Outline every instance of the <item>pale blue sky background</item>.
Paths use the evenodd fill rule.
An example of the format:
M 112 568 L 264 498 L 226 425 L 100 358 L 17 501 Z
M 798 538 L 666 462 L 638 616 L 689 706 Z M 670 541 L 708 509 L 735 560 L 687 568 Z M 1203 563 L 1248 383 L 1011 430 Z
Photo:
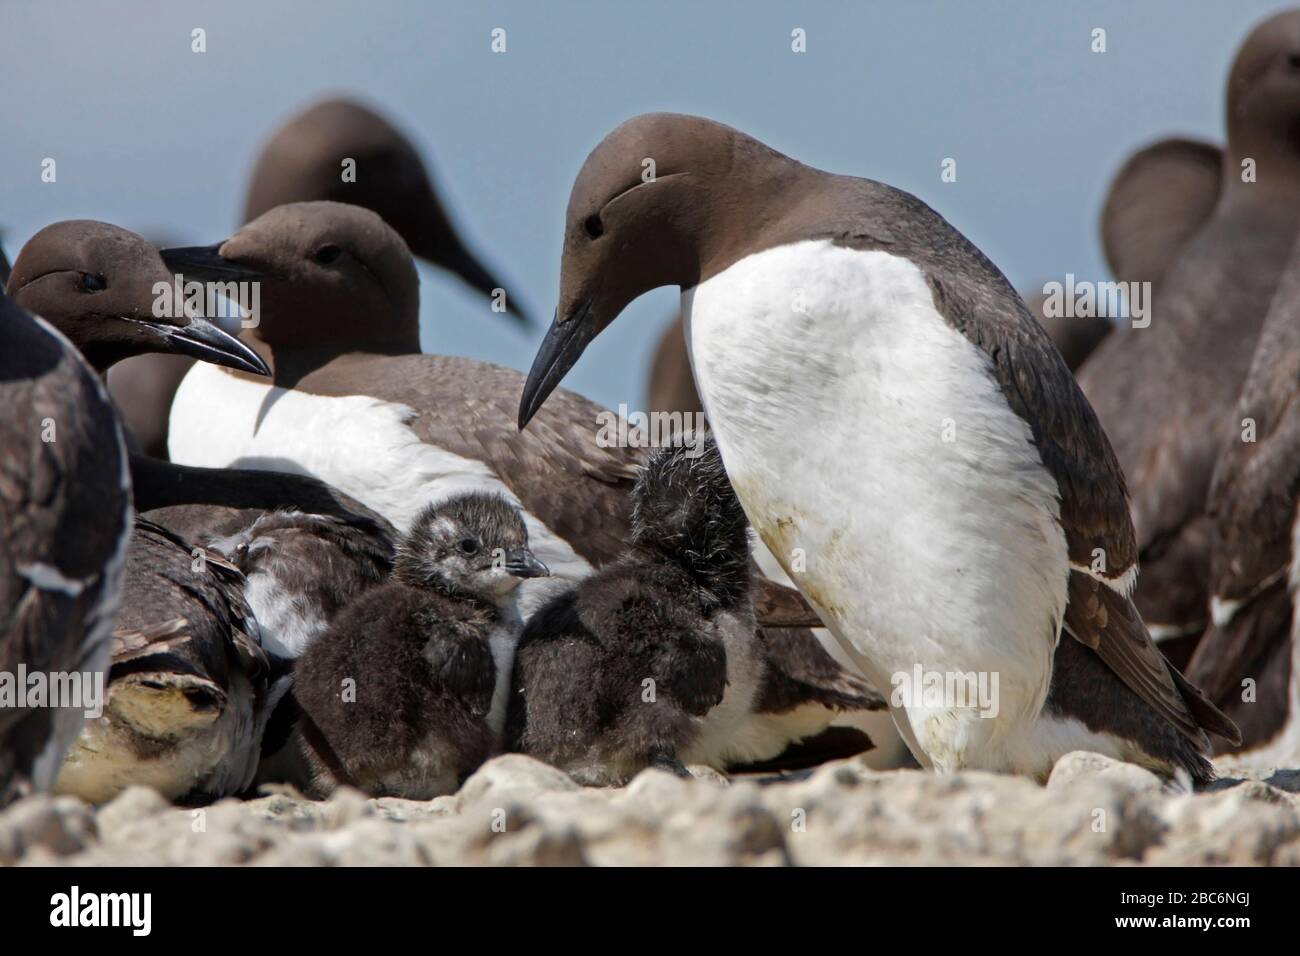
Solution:
M 528 335 L 488 311 L 487 302 L 434 269 L 421 269 L 425 350 L 467 354 L 526 369 L 553 306 L 564 211 L 571 182 L 588 151 L 619 121 L 648 109 L 698 113 L 726 122 L 813 166 L 886 181 L 920 195 L 981 246 L 1021 289 L 1064 274 L 1104 275 L 1095 221 L 1109 176 L 1134 148 L 1171 132 L 1221 139 L 1224 77 L 1233 52 L 1253 23 L 1287 4 L 1263 0 L 1105 0 L 1099 3 L 882 0 L 871 2 L 499 2 L 451 3 L 228 0 L 220 3 L 0 0 L 0 87 L 5 96 L 0 144 L 0 220 L 11 255 L 37 229 L 60 218 L 98 218 L 190 243 L 216 241 L 236 227 L 246 176 L 260 142 L 282 118 L 323 93 L 362 95 L 397 121 L 425 151 L 447 204 L 473 244 L 539 322 Z M 565 384 L 607 404 L 641 405 L 649 351 L 676 302 L 676 291 L 661 290 L 641 300 L 590 349 Z M 57 158 L 58 184 L 40 183 L 40 161 Z M 1092 28 L 1108 31 L 1108 53 L 1089 52 Z M 958 160 L 958 182 L 940 183 L 940 160 Z M 208 53 L 190 52 L 190 30 L 207 29 Z M 508 53 L 490 52 L 490 31 L 507 29 Z M 790 52 L 790 31 L 807 30 L 807 53 Z

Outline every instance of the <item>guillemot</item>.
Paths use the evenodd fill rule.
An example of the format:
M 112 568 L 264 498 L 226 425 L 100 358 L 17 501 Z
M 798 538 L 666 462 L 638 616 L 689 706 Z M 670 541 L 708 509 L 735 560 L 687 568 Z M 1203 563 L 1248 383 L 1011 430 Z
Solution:
M 391 554 L 393 530 L 382 517 L 309 476 L 183 467 L 133 453 L 129 458 L 135 507 L 198 547 L 217 536 L 262 533 L 267 509 L 296 508 L 293 527 L 334 528 L 332 536 L 319 538 L 309 556 L 321 562 L 315 569 L 293 564 L 306 556 L 290 541 L 261 539 L 248 581 L 238 575 L 221 583 L 225 598 L 195 602 L 193 588 L 167 568 L 192 550 L 140 530 L 136 536 L 156 561 L 138 560 L 128 564 L 121 617 L 134 622 L 138 641 L 155 634 L 173 644 L 183 637 L 189 647 L 202 647 L 209 672 L 216 667 L 223 633 L 232 659 L 248 662 L 223 606 L 246 598 L 252 615 L 265 617 L 273 648 L 305 640 L 358 588 L 353 580 L 377 554 Z M 45 228 L 26 245 L 18 257 L 11 283 L 20 299 L 46 310 L 102 376 L 117 359 L 150 349 L 177 349 L 257 374 L 268 371 L 254 352 L 195 314 L 155 315 L 158 286 L 170 287 L 173 279 L 153 247 L 137 235 L 104 223 L 72 221 Z M 158 741 L 167 728 L 156 726 L 144 749 L 157 752 L 144 762 L 129 755 L 135 735 L 127 718 L 105 719 L 86 727 L 102 760 L 83 759 L 66 787 L 99 799 L 127 781 L 151 782 L 174 797 L 196 786 L 209 795 L 225 793 L 224 768 L 232 759 L 242 767 L 244 757 L 222 757 L 222 748 L 245 756 L 261 728 L 232 717 L 240 737 L 228 741 L 230 720 L 209 721 L 228 712 L 213 705 L 191 726 L 175 708 L 166 712 L 178 721 L 165 748 Z M 140 701 L 140 677 L 123 676 L 127 704 Z M 211 785 L 193 775 L 212 761 L 219 761 Z M 247 707 L 229 700 L 230 714 L 243 714 Z M 168 628 L 180 618 L 186 622 L 180 636 Z M 174 660 L 149 651 L 150 664 Z M 219 568 L 223 559 L 214 554 L 208 567 Z M 323 594 L 334 598 L 333 604 L 315 601 Z M 253 677 L 237 674 L 241 687 Z M 109 696 L 120 691 L 114 676 Z
M 12 436 L 41 450 L 33 456 L 13 454 L 5 506 L 13 509 L 10 551 L 21 558 L 12 592 L 19 617 L 4 632 L 30 644 L 17 659 L 31 669 L 40 669 L 68 654 L 58 641 L 80 641 L 87 671 L 103 680 L 110 653 L 109 629 L 119 600 L 132 511 L 119 508 L 121 495 L 133 496 L 129 462 L 110 404 L 105 425 L 99 403 L 109 401 L 100 384 L 93 396 L 76 380 L 71 363 L 65 368 L 54 362 L 55 346 L 16 328 L 8 352 L 14 364 L 14 406 L 21 410 L 34 401 L 47 406 L 46 425 Z M 133 234 L 96 221 L 66 221 L 41 229 L 21 250 L 9 276 L 8 289 L 16 305 L 49 315 L 47 327 L 63 333 L 50 339 L 74 350 L 100 376 L 120 357 L 151 349 L 198 356 L 253 371 L 263 368 L 254 353 L 195 314 L 159 315 L 153 312 L 153 283 L 167 276 L 155 249 Z M 18 734 L 13 751 L 14 767 L 3 775 L 43 790 L 51 787 L 65 751 L 82 727 L 85 707 L 51 710 L 41 718 L 17 710 L 19 725 L 36 728 L 55 722 L 46 752 L 35 753 L 41 733 Z M 86 554 L 72 559 L 58 540 L 42 542 L 41 531 L 56 528 Z M 27 630 L 55 610 L 64 618 L 43 620 L 53 642 L 48 650 Z M 32 382 L 19 375 L 24 360 L 48 372 Z M 68 395 L 55 402 L 45 390 L 60 379 Z M 117 528 L 108 553 L 100 534 Z M 79 457 L 86 480 L 71 481 Z M 44 559 L 34 552 L 42 547 L 53 549 Z M 20 411 L 15 421 L 29 426 Z
M 558 309 L 520 397 L 519 424 L 526 426 L 591 340 L 640 294 L 663 285 L 680 285 L 694 372 L 728 474 L 755 530 L 875 687 L 895 689 L 890 708 L 917 760 L 939 769 L 982 768 L 1044 776 L 1068 749 L 1091 749 L 1199 780 L 1210 778 L 1206 729 L 1231 737 L 1237 729 L 1171 668 L 1155 648 L 1128 596 L 1138 569 L 1123 475 L 1099 424 L 1062 359 L 1000 272 L 981 252 L 919 199 L 883 184 L 811 169 L 722 124 L 690 116 L 649 113 L 618 126 L 587 158 L 571 192 L 566 222 Z M 1140 747 L 1135 737 L 1101 730 L 1089 711 L 1056 715 L 1045 710 L 1061 630 L 1094 652 L 1127 709 L 1149 724 L 1175 726 L 1184 745 Z M 999 678 L 996 703 L 932 697 L 907 683 L 918 664 L 930 675 Z M 650 183 L 639 175 L 644 157 L 654 157 L 661 174 Z
M 350 604 L 295 662 L 293 693 L 300 711 L 295 736 L 312 771 L 307 791 L 323 797 L 342 783 L 374 795 L 426 799 L 455 791 L 463 779 L 500 748 L 514 651 L 522 625 L 508 598 L 521 579 L 545 576 L 548 570 L 529 549 L 527 530 L 517 508 L 498 495 L 472 492 L 424 507 L 400 544 L 392 579 Z
M 324 200 L 358 205 L 376 212 L 405 240 L 412 254 L 461 278 L 469 286 L 489 297 L 506 288 L 469 248 L 442 205 L 426 165 L 415 145 L 388 119 L 359 102 L 342 98 L 329 98 L 308 107 L 281 124 L 260 152 L 249 182 L 242 219 L 247 224 L 275 207 L 291 203 Z M 520 322 L 527 322 L 526 314 L 511 295 L 504 296 L 505 309 Z M 354 162 L 353 176 L 342 175 L 347 161 Z
M 1207 623 L 1210 524 L 1205 508 L 1214 462 L 1234 428 L 1227 414 L 1239 396 L 1262 323 L 1300 227 L 1300 154 L 1292 131 L 1300 113 L 1300 11 L 1275 15 L 1252 31 L 1237 53 L 1227 83 L 1227 145 L 1216 203 L 1198 230 L 1194 225 L 1207 200 L 1189 203 L 1173 223 L 1173 233 L 1190 232 L 1158 277 L 1149 327 L 1120 326 L 1085 363 L 1077 378 L 1109 436 L 1132 491 L 1132 511 L 1143 574 L 1134 599 L 1154 633 L 1163 640 L 1199 635 Z M 1137 218 L 1158 223 L 1160 217 L 1139 213 Z M 1157 177 L 1170 163 L 1157 163 Z
M 247 187 L 241 222 L 249 223 L 274 207 L 294 202 L 326 200 L 358 205 L 375 211 L 402 236 L 414 255 L 461 278 L 468 286 L 495 299 L 497 290 L 507 289 L 468 246 L 445 210 L 418 149 L 392 122 L 372 109 L 350 99 L 329 98 L 301 110 L 279 126 L 259 151 Z M 165 457 L 171 400 L 189 365 L 164 356 L 140 356 L 121 363 L 110 378 L 110 392 L 122 408 L 128 426 L 140 438 L 143 449 L 156 457 Z M 524 324 L 528 320 L 515 295 L 505 295 L 501 301 L 507 313 Z
M 12 679 L 19 670 L 91 682 L 82 700 L 49 700 L 44 707 L 10 702 L 0 709 L 0 807 L 26 794 L 49 791 L 87 713 L 97 709 L 107 667 L 132 514 L 127 453 L 118 422 L 103 386 L 74 345 L 48 324 L 22 310 L 0 288 L 0 403 L 6 411 L 0 418 L 0 630 L 0 673 Z
M 159 307 L 159 287 L 171 288 L 174 278 L 153 246 L 138 235 L 104 222 L 72 219 L 42 228 L 20 251 L 8 289 L 15 302 L 31 311 L 39 310 L 48 323 L 68 337 L 102 378 L 121 359 L 148 352 L 181 354 L 264 378 L 271 372 L 255 351 L 188 308 L 174 315 Z M 379 533 L 389 530 L 382 519 L 339 492 L 308 476 L 277 473 L 245 473 L 178 466 L 132 452 L 130 460 L 135 506 L 142 514 L 189 504 L 225 509 L 221 516 L 228 520 L 233 512 L 292 507 L 345 517 Z M 182 533 L 208 531 L 216 520 L 212 511 L 175 512 L 177 523 L 162 522 Z M 229 266 L 220 271 L 221 280 L 249 277 L 254 274 Z M 250 523 L 256 513 L 245 515 Z
M 513 396 L 524 381 L 519 372 L 471 359 L 418 353 L 418 278 L 404 241 L 375 214 L 358 206 L 320 202 L 279 206 L 220 245 L 215 261 L 211 247 L 162 251 L 164 260 L 177 272 L 201 280 L 213 269 L 244 268 L 261 274 L 261 322 L 240 334 L 274 369 L 272 387 L 238 374 L 209 375 L 206 366 L 196 366 L 182 384 L 173 407 L 172 459 L 192 465 L 290 468 L 316 476 L 377 511 L 401 531 L 409 527 L 422 502 L 469 489 L 494 491 L 521 507 L 533 546 L 561 587 L 620 554 L 631 523 L 626 499 L 645 449 L 600 441 L 598 424 L 607 411 L 575 394 L 561 391 L 530 433 L 517 432 Z M 558 585 L 550 579 L 521 586 L 521 612 L 527 617 Z M 763 598 L 783 590 L 763 580 Z
M 595 426 L 600 408 L 575 395 L 565 394 L 536 435 L 518 436 L 512 426 L 512 392 L 523 381 L 519 372 L 468 359 L 419 353 L 417 273 L 405 242 L 372 211 L 342 203 L 316 202 L 280 206 L 244 227 L 214 253 L 208 248 L 162 250 L 163 259 L 176 272 L 202 280 L 213 269 L 241 267 L 262 274 L 260 323 L 240 335 L 273 369 L 271 385 L 236 374 L 207 375 L 207 366 L 194 366 L 173 402 L 171 448 L 172 461 L 196 466 L 285 467 L 320 478 L 379 512 L 404 532 L 426 503 L 469 488 L 499 492 L 522 507 L 534 549 L 557 577 L 585 576 L 591 558 L 618 550 L 627 520 L 623 491 L 631 485 L 640 450 L 598 445 Z
M 1300 755 L 1300 647 L 1296 632 L 1295 593 L 1300 583 L 1300 523 L 1297 519 L 1300 460 L 1300 246 L 1280 283 L 1261 333 L 1243 390 L 1231 418 L 1233 429 L 1217 460 L 1209 497 L 1211 624 L 1197 645 L 1187 672 L 1243 728 L 1243 750 L 1272 766 L 1291 766 Z
M 784 736 L 765 740 L 752 717 L 767 678 L 761 632 L 756 626 L 752 598 L 748 525 L 711 440 L 697 457 L 686 443 L 655 450 L 634 488 L 634 528 L 627 552 L 539 610 L 528 622 L 517 648 L 507 724 L 507 746 L 559 766 L 584 785 L 620 785 L 650 765 L 687 777 L 686 764 L 705 764 L 721 771 L 736 763 L 761 761 L 783 750 Z
M 173 277 L 166 269 L 155 248 L 138 235 L 111 224 L 89 220 L 65 220 L 42 228 L 21 248 L 6 286 L 8 294 L 28 311 L 48 317 L 47 321 L 75 342 L 83 356 L 102 376 L 113 364 L 129 356 L 149 351 L 183 355 L 257 374 L 270 374 L 255 352 L 193 310 L 159 308 L 158 285 L 171 289 Z
M 78 739 L 69 750 L 54 789 L 98 804 L 107 801 L 131 785 L 150 786 L 172 801 L 204 802 L 244 791 L 257 769 L 263 731 L 273 705 L 269 660 L 261 645 L 257 623 L 243 596 L 244 580 L 238 570 L 213 552 L 196 547 L 157 524 L 137 518 L 128 552 L 120 613 L 115 623 L 109 684 L 102 714 L 86 721 Z

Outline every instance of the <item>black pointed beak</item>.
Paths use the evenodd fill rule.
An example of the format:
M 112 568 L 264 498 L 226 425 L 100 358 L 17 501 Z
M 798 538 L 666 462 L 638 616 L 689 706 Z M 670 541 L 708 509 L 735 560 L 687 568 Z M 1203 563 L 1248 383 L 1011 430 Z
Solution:
M 223 258 L 219 252 L 222 242 L 208 246 L 178 247 L 159 250 L 165 264 L 172 273 L 179 274 L 186 280 L 206 282 L 254 281 L 265 277 L 265 273 L 242 263 Z
M 542 562 L 527 548 L 520 548 L 507 551 L 505 555 L 504 569 L 512 576 L 523 578 L 532 578 L 549 576 L 550 572 L 547 566 Z
M 271 370 L 257 353 L 238 339 L 220 329 L 203 318 L 191 317 L 188 324 L 184 326 L 165 325 L 160 323 L 130 319 L 126 321 L 138 322 L 162 337 L 165 350 L 174 354 L 186 355 L 202 361 L 267 377 L 271 377 Z
M 534 416 L 541 406 L 580 357 L 598 331 L 592 317 L 592 304 L 588 300 L 562 321 L 558 311 L 536 355 L 523 390 L 518 417 L 518 426 L 521 431 Z

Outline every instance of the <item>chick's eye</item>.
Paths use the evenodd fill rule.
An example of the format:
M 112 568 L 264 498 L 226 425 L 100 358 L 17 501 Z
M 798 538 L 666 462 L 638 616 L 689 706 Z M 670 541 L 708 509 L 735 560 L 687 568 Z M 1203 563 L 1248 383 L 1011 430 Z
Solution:
M 466 555 L 474 554 L 478 549 L 478 542 L 472 538 L 465 538 L 460 541 L 458 545 L 460 551 Z
M 325 265 L 333 263 L 340 257 L 342 250 L 336 245 L 330 244 L 321 247 L 313 254 L 313 258 L 317 263 Z
M 82 273 L 80 279 L 80 287 L 84 292 L 92 293 L 102 291 L 107 288 L 107 281 L 102 277 L 97 275 L 86 273 Z
M 603 223 L 598 213 L 593 213 L 584 220 L 584 230 L 589 238 L 594 239 L 598 238 L 603 235 L 604 229 Z

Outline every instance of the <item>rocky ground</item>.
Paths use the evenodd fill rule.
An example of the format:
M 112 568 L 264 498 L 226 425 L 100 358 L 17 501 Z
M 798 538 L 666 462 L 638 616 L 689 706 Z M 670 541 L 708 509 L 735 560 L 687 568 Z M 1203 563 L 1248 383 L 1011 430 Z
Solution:
M 1221 780 L 1204 794 L 1171 794 L 1146 770 L 1078 752 L 1061 759 L 1046 787 L 1024 779 L 973 772 L 944 777 L 917 771 L 874 772 L 858 761 L 838 762 L 798 776 L 726 780 L 706 770 L 690 781 L 648 770 L 622 790 L 582 789 L 559 771 L 522 756 L 507 755 L 487 763 L 457 794 L 426 802 L 370 798 L 346 790 L 319 804 L 282 791 L 249 801 L 227 800 L 201 810 L 173 807 L 150 790 L 132 789 L 98 810 L 68 797 L 34 797 L 0 814 L 0 863 L 33 865 L 256 864 L 266 865 L 549 864 L 849 865 L 868 864 L 1025 864 L 1300 865 L 1300 770 L 1251 772 Z

